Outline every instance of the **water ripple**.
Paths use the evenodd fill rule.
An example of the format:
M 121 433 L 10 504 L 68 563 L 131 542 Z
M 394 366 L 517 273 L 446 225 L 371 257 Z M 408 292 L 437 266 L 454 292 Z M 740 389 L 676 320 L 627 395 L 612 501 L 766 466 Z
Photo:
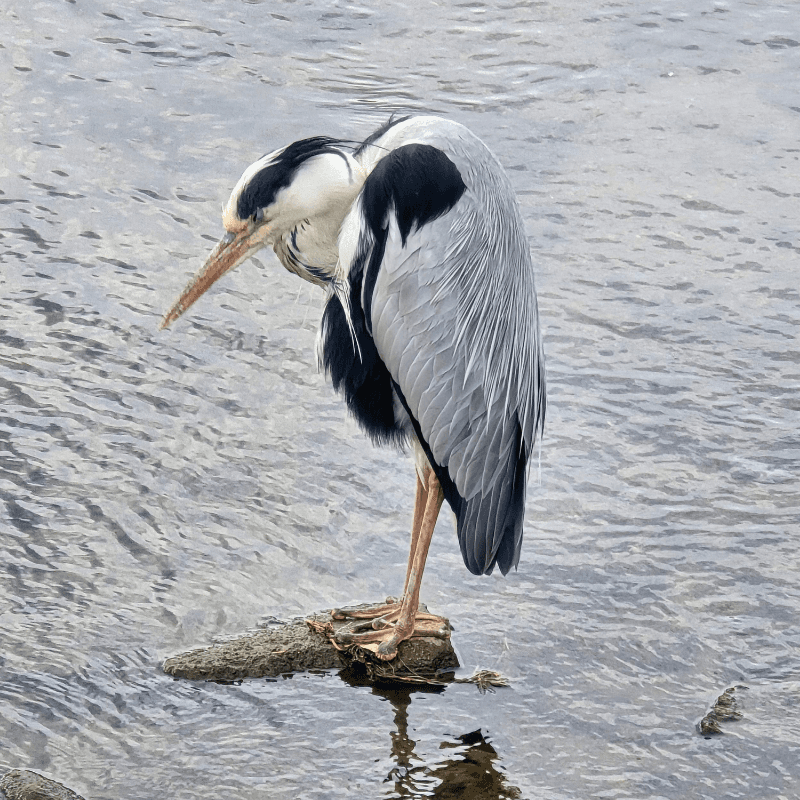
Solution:
M 43 770 L 89 797 L 305 797 L 473 794 L 484 798 L 790 797 L 798 742 L 798 471 L 800 467 L 796 197 L 797 33 L 787 4 L 652 7 L 508 2 L 291 5 L 180 2 L 160 11 L 47 2 L 9 12 L 9 71 L 2 102 L 7 159 L 0 181 L 0 551 L 0 631 L 0 766 Z M 266 616 L 289 616 L 399 590 L 404 572 L 414 473 L 407 458 L 369 446 L 314 366 L 314 339 L 323 299 L 264 255 L 237 269 L 169 333 L 157 333 L 159 317 L 220 236 L 219 207 L 248 162 L 285 142 L 320 132 L 357 140 L 394 112 L 439 112 L 465 122 L 492 145 L 517 189 L 536 268 L 548 360 L 549 420 L 541 462 L 532 473 L 521 569 L 479 581 L 466 575 L 448 519 L 432 543 L 424 590 L 429 604 L 452 617 L 462 663 L 502 670 L 513 687 L 486 697 L 463 685 L 432 693 L 371 689 L 349 676 L 312 675 L 232 686 L 176 683 L 159 672 L 163 657 L 247 629 Z M 743 718 L 714 740 L 701 737 L 693 727 L 726 687 L 738 684 Z

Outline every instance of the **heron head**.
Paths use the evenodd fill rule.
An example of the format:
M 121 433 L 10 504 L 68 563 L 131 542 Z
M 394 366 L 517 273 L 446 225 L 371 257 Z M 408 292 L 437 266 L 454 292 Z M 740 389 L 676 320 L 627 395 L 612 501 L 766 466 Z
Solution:
M 211 285 L 265 246 L 272 246 L 305 221 L 325 220 L 325 230 L 331 230 L 334 244 L 338 228 L 365 180 L 361 168 L 348 152 L 341 149 L 337 140 L 326 137 L 314 137 L 299 141 L 264 156 L 247 168 L 236 185 L 223 211 L 222 219 L 226 232 L 197 274 L 193 277 L 176 302 L 163 318 L 160 327 L 165 328 L 183 314 Z

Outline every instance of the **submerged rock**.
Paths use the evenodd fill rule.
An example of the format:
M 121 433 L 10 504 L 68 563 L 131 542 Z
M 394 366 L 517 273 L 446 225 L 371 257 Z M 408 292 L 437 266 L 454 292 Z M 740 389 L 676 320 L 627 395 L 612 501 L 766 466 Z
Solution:
M 319 612 L 310 616 L 249 633 L 230 641 L 167 658 L 163 668 L 167 674 L 185 679 L 229 682 L 250 678 L 273 678 L 292 673 L 312 670 L 341 669 L 360 663 L 370 679 L 418 682 L 439 682 L 442 673 L 460 666 L 449 639 L 429 637 L 413 638 L 399 644 L 397 657 L 389 662 L 380 661 L 367 649 L 357 646 L 340 649 L 333 645 L 330 636 L 348 622 L 332 619 L 329 612 Z

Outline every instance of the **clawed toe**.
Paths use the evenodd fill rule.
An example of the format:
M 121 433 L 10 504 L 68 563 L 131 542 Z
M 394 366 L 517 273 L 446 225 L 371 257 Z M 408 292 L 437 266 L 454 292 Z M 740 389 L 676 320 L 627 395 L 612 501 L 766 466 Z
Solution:
M 334 620 L 357 619 L 373 619 L 386 616 L 388 614 L 399 612 L 400 606 L 400 602 L 394 598 L 388 597 L 386 603 L 371 606 L 367 605 L 363 606 L 336 608 L 331 611 L 331 616 Z
M 391 660 L 396 656 L 398 645 L 404 640 L 417 637 L 429 637 L 449 639 L 451 630 L 448 621 L 444 618 L 426 613 L 419 613 L 415 616 L 412 627 L 398 627 L 399 612 L 369 620 L 356 620 L 338 629 L 334 635 L 335 643 L 343 647 L 348 647 L 353 645 L 366 646 L 381 660 Z

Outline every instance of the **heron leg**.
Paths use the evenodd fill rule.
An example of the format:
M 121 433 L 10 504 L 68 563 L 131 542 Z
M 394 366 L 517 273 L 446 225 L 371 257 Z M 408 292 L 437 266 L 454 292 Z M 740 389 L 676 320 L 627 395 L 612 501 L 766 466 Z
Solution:
M 386 598 L 386 603 L 372 606 L 348 608 L 337 608 L 330 611 L 333 619 L 375 620 L 374 627 L 379 628 L 383 627 L 399 615 L 402 603 L 402 598 L 406 593 L 417 543 L 427 501 L 428 491 L 417 473 L 415 504 L 412 526 L 409 556 L 403 592 L 399 600 L 395 598 Z M 363 626 L 354 625 L 349 628 L 350 632 L 369 627 L 371 623 Z
M 369 648 L 382 660 L 391 660 L 396 656 L 398 644 L 413 636 L 435 636 L 446 638 L 450 634 L 442 618 L 432 615 L 418 613 L 420 588 L 425 564 L 433 532 L 443 500 L 443 494 L 440 484 L 433 471 L 429 470 L 426 475 L 427 489 L 418 483 L 417 499 L 412 534 L 412 543 L 405 589 L 399 610 L 386 614 L 368 624 L 373 630 L 355 632 L 368 625 L 363 624 L 338 631 L 335 638 L 340 644 L 377 645 Z
M 419 604 L 419 597 L 423 573 L 432 536 L 444 496 L 439 482 L 433 471 L 429 469 L 426 476 L 427 488 L 425 505 L 421 523 L 413 549 L 414 553 L 409 566 L 400 614 L 391 631 L 390 638 L 379 645 L 376 655 L 383 660 L 390 660 L 396 656 L 398 644 L 413 635 L 416 631 L 418 635 L 426 635 L 432 626 L 423 624 L 419 626 L 415 625 Z
M 405 597 L 409 584 L 414 559 L 420 535 L 420 530 L 422 525 L 427 504 L 429 491 L 417 473 L 417 475 L 414 515 L 413 517 L 409 557 L 406 575 L 402 597 Z M 431 475 L 433 471 L 428 468 L 428 471 Z M 426 480 L 430 479 L 427 472 Z

